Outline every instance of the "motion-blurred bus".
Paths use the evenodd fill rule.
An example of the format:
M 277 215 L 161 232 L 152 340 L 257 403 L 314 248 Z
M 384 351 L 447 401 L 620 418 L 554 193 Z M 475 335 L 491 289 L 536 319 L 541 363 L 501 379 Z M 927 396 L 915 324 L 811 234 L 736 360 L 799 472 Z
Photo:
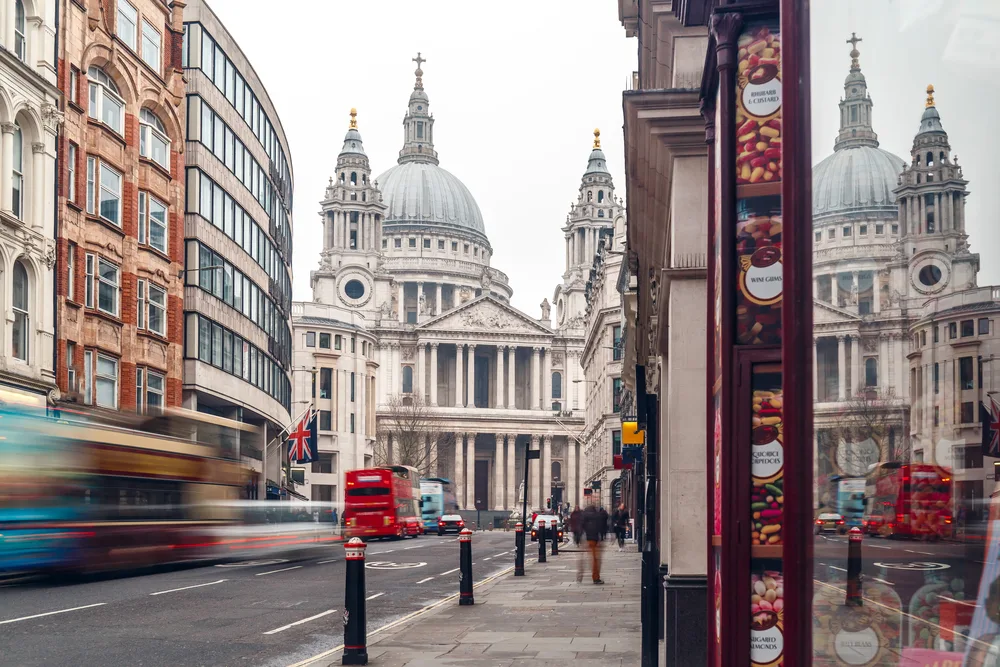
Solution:
M 357 537 L 364 539 L 384 537 L 401 539 L 406 536 L 419 536 L 425 532 L 420 508 L 421 500 L 420 478 L 417 469 L 406 466 L 388 466 L 386 467 L 347 471 L 345 475 L 344 534 L 346 539 Z
M 236 500 L 246 479 L 237 461 L 224 457 L 218 419 L 185 411 L 171 411 L 152 417 L 116 415 L 116 424 L 102 423 L 88 413 L 68 412 L 55 416 L 0 410 L 0 570 L 0 575 L 60 571 L 94 572 L 216 557 L 217 527 L 237 519 L 223 507 L 212 506 L 215 502 Z M 226 430 L 256 430 L 251 426 L 226 420 Z M 196 431 L 201 442 L 190 438 Z
M 444 515 L 457 513 L 458 506 L 451 482 L 444 478 L 425 478 L 420 480 L 420 488 L 423 501 L 421 511 L 425 530 L 437 531 L 439 518 Z
M 953 533 L 953 522 L 951 509 L 952 489 L 951 476 L 947 471 L 930 464 L 907 464 L 896 462 L 884 462 L 871 465 L 866 476 L 865 497 L 865 510 L 862 522 L 862 530 L 869 535 L 934 539 L 951 537 Z

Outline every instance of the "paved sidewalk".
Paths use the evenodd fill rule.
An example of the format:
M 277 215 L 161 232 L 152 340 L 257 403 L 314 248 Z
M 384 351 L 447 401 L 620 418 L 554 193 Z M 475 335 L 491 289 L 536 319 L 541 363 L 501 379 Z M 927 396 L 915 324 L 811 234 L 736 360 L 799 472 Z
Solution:
M 577 561 L 587 555 L 582 552 L 567 552 L 549 557 L 546 564 L 528 563 L 524 578 L 508 574 L 475 590 L 475 606 L 460 607 L 457 601 L 441 606 L 400 625 L 369 637 L 369 664 L 380 667 L 427 667 L 445 665 L 465 667 L 628 667 L 640 663 L 640 554 L 633 551 L 620 553 L 610 541 L 604 547 L 602 573 L 604 586 L 591 584 L 587 562 L 582 583 L 576 583 Z M 342 664 L 339 652 L 316 664 L 333 666 Z M 528 548 L 527 555 L 532 558 L 537 552 Z

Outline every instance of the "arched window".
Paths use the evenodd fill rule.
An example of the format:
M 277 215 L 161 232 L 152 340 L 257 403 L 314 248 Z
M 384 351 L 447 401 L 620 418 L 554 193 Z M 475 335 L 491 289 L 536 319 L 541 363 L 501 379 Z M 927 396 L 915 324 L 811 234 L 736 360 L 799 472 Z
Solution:
M 345 182 L 345 173 L 343 172 L 342 171 L 339 178 L 339 182 L 342 184 L 346 183 Z
M 605 217 L 605 214 L 603 209 L 602 209 L 598 211 L 598 217 L 602 217 L 601 218 Z
M 411 366 L 404 366 L 402 372 L 402 391 L 405 395 L 413 392 L 413 370 Z
M 22 61 L 26 61 L 26 46 L 25 13 L 23 0 L 15 0 L 14 37 L 14 47 L 15 55 Z
M 865 383 L 867 387 L 874 387 L 878 386 L 878 377 L 877 360 L 874 358 L 869 358 L 865 360 Z
M 152 160 L 168 171 L 170 170 L 170 142 L 164 126 L 157 116 L 151 110 L 143 108 L 140 112 L 140 155 Z
M 365 174 L 362 174 L 362 183 L 363 185 L 367 185 L 367 178 Z
M 561 463 L 557 461 L 553 461 L 551 465 L 551 481 L 556 482 L 561 481 Z
M 587 194 L 587 202 L 592 202 L 593 197 L 593 193 L 590 191 L 588 191 Z
M 353 187 L 357 185 L 357 176 L 356 172 L 352 172 L 351 175 L 350 179 L 350 183 Z
M 362 192 L 362 201 L 366 201 L 366 193 L 364 192 Z
M 945 152 L 941 151 L 939 155 L 939 160 L 942 164 L 945 162 L 946 158 Z
M 932 152 L 928 151 L 926 157 L 926 166 L 930 167 L 934 165 L 934 157 Z
M 604 199 L 604 194 L 603 190 L 599 190 L 601 191 L 598 191 L 598 200 L 597 198 L 598 203 L 602 203 Z
M 13 296 L 12 301 L 14 316 L 13 330 L 12 357 L 27 362 L 28 358 L 29 324 L 29 289 L 27 272 L 21 261 L 14 263 L 13 272 Z
M 89 102 L 88 115 L 92 118 L 99 120 L 119 135 L 123 135 L 124 110 L 125 104 L 114 81 L 101 69 L 92 65 L 88 70 L 89 88 Z
M 13 137 L 13 159 L 11 167 L 12 171 L 12 212 L 19 219 L 23 218 L 24 190 L 23 163 L 23 135 L 20 127 L 16 122 Z
M 560 372 L 552 372 L 552 398 L 557 399 L 562 398 L 562 376 Z

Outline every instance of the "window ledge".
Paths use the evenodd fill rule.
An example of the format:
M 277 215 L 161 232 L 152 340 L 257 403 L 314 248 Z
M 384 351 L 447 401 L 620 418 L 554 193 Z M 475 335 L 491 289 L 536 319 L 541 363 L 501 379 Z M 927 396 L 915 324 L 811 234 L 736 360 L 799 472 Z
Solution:
M 81 114 L 85 113 L 83 107 L 76 102 L 72 101 L 67 101 L 67 108 L 73 109 L 75 111 Z M 77 0 L 72 1 L 77 2 Z
M 143 251 L 147 252 L 165 261 L 169 264 L 173 261 L 169 255 L 162 251 L 154 247 L 144 243 L 139 243 L 138 248 Z
M 148 329 L 138 329 L 137 327 L 136 332 L 137 337 L 147 338 L 168 345 L 173 343 L 164 335 L 162 335 Z M 165 374 L 167 369 L 162 369 Z
M 71 208 L 79 212 L 83 212 L 84 210 L 82 206 L 75 201 L 67 198 L 66 201 L 66 205 Z
M 84 307 L 82 303 L 68 296 L 66 296 L 64 300 L 64 304 L 73 308 L 80 309 Z
M 168 181 L 172 181 L 173 179 L 172 175 L 169 170 L 153 159 L 145 156 L 140 155 L 139 159 L 140 163 L 151 167 L 165 177 Z
M 86 215 L 86 219 L 91 222 L 97 223 L 121 236 L 123 240 L 126 235 L 124 230 L 120 227 L 98 215 L 87 213 Z M 116 263 L 120 263 L 120 261 Z
M 92 126 L 99 129 L 107 136 L 113 139 L 123 147 L 127 147 L 127 142 L 124 137 L 102 121 L 89 116 L 87 118 L 88 125 Z M 111 164 L 119 171 L 123 171 L 119 166 Z M 103 154 L 100 159 L 105 160 Z M 109 159 L 108 163 L 112 163 Z
M 96 317 L 118 326 L 123 326 L 124 322 L 121 318 L 107 313 L 95 307 L 93 308 L 85 308 L 85 315 Z

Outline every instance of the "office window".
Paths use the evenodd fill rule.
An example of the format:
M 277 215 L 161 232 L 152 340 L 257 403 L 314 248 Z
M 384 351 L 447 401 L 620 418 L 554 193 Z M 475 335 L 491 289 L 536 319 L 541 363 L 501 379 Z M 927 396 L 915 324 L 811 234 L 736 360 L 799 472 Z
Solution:
M 342 348 L 342 337 L 339 335 L 335 335 L 334 338 L 334 344 L 335 350 L 341 350 Z
M 69 202 L 76 202 L 76 172 L 77 146 L 69 142 L 67 154 L 67 190 L 66 195 Z
M 937 428 L 940 424 L 940 406 L 934 406 L 933 411 L 933 426 Z
M 612 456 L 621 455 L 622 437 L 622 432 L 619 430 L 613 430 L 612 433 Z
M 146 292 L 147 320 L 149 330 L 161 336 L 166 336 L 166 303 L 167 299 L 166 294 L 166 290 L 152 283 L 148 283 Z
M 414 238 L 409 238 L 408 240 L 408 244 L 410 248 L 415 248 L 416 246 L 416 239 Z
M 119 135 L 123 135 L 124 111 L 125 105 L 116 85 L 106 72 L 95 66 L 88 68 L 89 97 L 88 114 L 91 118 L 99 120 Z M 129 4 L 123 0 L 120 0 L 120 4 Z
M 331 368 L 322 368 L 320 371 L 320 399 L 328 399 L 332 398 L 332 381 L 333 373 Z
M 122 227 L 121 210 L 122 177 L 118 172 L 102 162 L 99 171 L 99 214 L 101 218 L 119 227 Z
M 353 402 L 355 401 L 355 376 L 356 378 L 354 371 L 350 375 L 350 401 Z
M 458 250 L 458 243 L 456 242 L 452 242 L 451 247 L 451 248 L 453 252 L 457 252 Z
M 70 392 L 74 392 L 78 391 L 76 366 L 75 365 L 75 359 L 76 343 L 67 340 L 66 347 L 66 364 L 68 376 L 68 387 Z
M 160 61 L 161 35 L 152 24 L 144 20 L 142 28 L 142 51 L 141 56 L 144 62 L 159 73 L 160 71 Z
M 622 328 L 619 324 L 612 327 L 613 349 L 613 360 L 618 361 L 623 358 L 623 347 Z
M 307 332 L 305 335 L 305 343 L 307 347 L 316 347 L 316 332 Z
M 974 320 L 962 320 L 961 323 L 961 336 L 964 337 L 975 336 L 975 329 Z
M 350 352 L 355 354 L 356 350 L 356 340 L 353 336 L 350 340 Z
M 67 288 L 66 292 L 67 298 L 74 301 L 76 300 L 75 289 L 75 266 L 77 247 L 75 243 L 69 242 L 67 249 Z
M 432 248 L 431 247 L 431 239 L 423 239 L 423 248 L 428 249 Z
M 22 0 L 15 0 L 14 33 L 14 52 L 18 59 L 22 61 L 26 61 L 26 25 L 25 8 Z
M 892 224 L 891 227 L 891 234 L 894 235 L 898 235 L 899 231 L 899 225 L 897 224 Z
M 989 335 L 990 331 L 990 320 L 987 318 L 979 318 L 978 323 L 978 333 L 981 335 Z
M 138 51 L 136 42 L 137 34 L 138 13 L 136 9 L 125 0 L 118 0 L 117 7 L 117 36 L 134 51 Z
M 934 363 L 933 368 L 933 386 L 934 394 L 940 394 L 940 363 Z
M 852 228 L 849 226 L 844 226 L 843 229 L 843 236 L 846 237 L 851 236 L 852 232 Z
M 922 346 L 926 346 L 927 344 L 927 331 L 923 329 L 920 333 L 920 345 Z
M 963 402 L 961 405 L 961 423 L 966 424 L 971 424 L 976 421 L 975 414 L 975 402 Z M 975 449 L 981 452 L 981 448 L 977 445 Z
M 328 431 L 332 430 L 332 415 L 331 411 L 325 410 L 321 410 L 320 413 L 319 426 L 319 430 L 324 431 Z
M 961 357 L 959 360 L 960 382 L 960 388 L 963 390 L 969 390 L 974 388 L 973 373 L 973 358 L 971 357 Z
M 140 155 L 155 162 L 166 170 L 170 171 L 170 149 L 171 143 L 166 131 L 165 127 L 158 117 L 150 110 L 145 108 L 140 110 Z
M 95 386 L 96 404 L 101 407 L 117 409 L 118 405 L 118 360 L 97 352 Z
M 949 339 L 954 339 L 958 337 L 958 333 L 957 323 L 953 322 L 948 324 Z
M 90 350 L 85 350 L 84 355 L 84 404 L 91 405 L 93 401 L 93 354 Z
M 619 412 L 621 405 L 622 383 L 621 378 L 612 378 L 612 385 L 613 392 L 612 399 L 612 408 L 613 412 Z
M 319 333 L 319 347 L 322 349 L 331 349 L 331 335 L 328 333 Z
M 940 338 L 940 328 L 936 324 L 933 328 L 933 341 L 934 343 L 938 343 Z
M 119 277 L 119 268 L 100 257 L 87 253 L 86 258 L 87 269 L 86 300 L 86 307 L 94 307 L 94 293 L 97 292 L 97 309 L 117 317 L 118 313 Z
M 89 308 L 94 307 L 94 293 L 95 271 L 95 256 L 89 253 L 85 255 L 85 306 Z
M 24 265 L 21 261 L 16 261 L 13 266 L 13 298 L 12 302 L 14 319 L 12 329 L 12 356 L 27 363 L 28 359 L 30 333 L 29 304 L 29 284 L 28 275 Z
M 355 414 L 351 412 L 350 417 L 350 433 L 355 433 Z
M 147 193 L 140 191 L 138 199 L 139 206 L 138 221 L 138 239 L 140 243 L 147 245 L 165 254 L 167 253 L 167 206 Z
M 863 236 L 867 236 L 868 234 L 868 225 L 866 224 L 863 224 L 859 225 L 859 235 Z
M 163 411 L 164 403 L 165 378 L 162 374 L 149 370 L 138 368 L 136 374 L 136 391 L 137 411 L 147 414 L 157 414 Z

